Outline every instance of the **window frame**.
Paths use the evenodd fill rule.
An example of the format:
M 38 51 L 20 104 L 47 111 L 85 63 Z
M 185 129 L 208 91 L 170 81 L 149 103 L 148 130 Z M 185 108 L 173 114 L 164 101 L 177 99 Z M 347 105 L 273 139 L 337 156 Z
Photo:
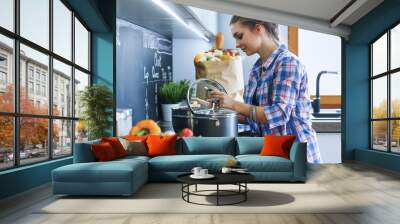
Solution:
M 392 102 L 391 95 L 392 87 L 391 82 L 392 76 L 399 72 L 400 72 L 400 67 L 395 68 L 391 69 L 391 60 L 392 62 L 391 53 L 392 50 L 391 45 L 391 33 L 392 29 L 399 25 L 400 25 L 400 21 L 393 24 L 382 33 L 380 34 L 368 44 L 369 50 L 369 100 L 370 98 L 369 105 L 369 147 L 370 150 L 384 152 L 398 155 L 400 152 L 393 152 L 392 149 L 392 121 L 400 121 L 400 117 L 392 117 L 392 110 L 391 106 Z M 373 86 L 373 81 L 377 79 L 382 77 L 386 77 L 387 93 L 387 103 L 386 107 L 387 113 L 386 118 L 373 118 L 373 95 L 374 91 Z M 373 72 L 373 44 L 377 42 L 382 36 L 387 35 L 387 58 L 386 71 L 382 73 L 374 75 Z M 387 128 L 386 151 L 381 150 L 374 148 L 373 123 L 377 121 L 387 121 L 386 128 Z
M 71 13 L 70 24 L 71 22 L 71 58 L 67 59 L 53 51 L 53 33 L 54 31 L 53 26 L 54 22 L 53 11 L 53 0 L 48 0 L 49 6 L 49 48 L 47 49 L 27 39 L 20 35 L 20 0 L 13 0 L 14 19 L 14 30 L 12 31 L 0 26 L 0 34 L 13 40 L 14 49 L 13 50 L 13 62 L 11 71 L 14 79 L 14 112 L 0 112 L 0 116 L 11 116 L 13 119 L 13 149 L 14 157 L 13 166 L 0 168 L 0 172 L 6 170 L 15 169 L 19 167 L 27 166 L 55 159 L 59 159 L 72 156 L 73 155 L 75 139 L 75 124 L 80 118 L 75 116 L 75 112 L 72 106 L 70 115 L 62 116 L 53 115 L 53 58 L 67 65 L 71 66 L 71 83 L 75 83 L 75 69 L 87 74 L 89 78 L 88 86 L 92 85 L 91 53 L 92 45 L 91 43 L 92 31 L 80 16 L 72 8 L 65 0 L 59 0 Z M 49 110 L 46 115 L 20 113 L 20 104 L 20 45 L 22 44 L 48 56 L 49 60 L 48 67 L 48 76 L 46 81 L 45 94 L 48 98 L 48 106 Z M 47 119 L 48 125 L 47 147 L 48 155 L 38 162 L 34 162 L 21 164 L 20 157 L 20 118 L 43 118 Z M 57 120 L 63 120 L 70 121 L 72 126 L 71 141 L 71 153 L 67 155 L 53 157 L 54 148 L 53 145 L 53 122 Z M 75 18 L 81 23 L 88 32 L 88 53 L 89 61 L 88 70 L 75 63 Z M 43 70 L 39 71 L 39 80 L 36 79 L 37 68 L 33 68 L 33 79 L 31 79 L 29 72 L 25 73 L 27 82 L 32 81 L 34 86 L 34 92 L 36 91 L 35 86 L 38 82 L 42 85 L 42 81 L 41 77 Z M 73 96 L 71 104 L 74 105 L 75 101 L 75 90 L 73 84 L 71 90 Z M 27 64 L 27 71 L 32 67 Z M 37 95 L 43 97 L 42 94 Z

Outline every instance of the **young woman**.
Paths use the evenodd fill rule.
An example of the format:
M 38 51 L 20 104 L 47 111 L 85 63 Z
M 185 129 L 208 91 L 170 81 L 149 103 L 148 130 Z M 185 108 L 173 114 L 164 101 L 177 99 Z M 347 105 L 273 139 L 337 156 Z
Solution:
M 310 111 L 312 107 L 308 91 L 308 85 L 307 74 L 304 67 L 296 56 L 287 50 L 287 46 L 279 44 L 278 33 L 278 28 L 277 24 L 255 20 L 237 16 L 233 16 L 230 23 L 232 35 L 236 40 L 236 47 L 239 48 L 248 55 L 258 54 L 260 57 L 253 67 L 250 73 L 244 96 L 245 103 L 238 102 L 221 92 L 215 91 L 211 93 L 211 97 L 217 97 L 220 101 L 220 106 L 235 110 L 242 116 L 240 121 L 246 121 L 250 126 L 253 133 L 258 136 L 269 135 L 296 135 L 296 141 L 303 142 L 307 142 L 307 160 L 311 163 L 318 163 L 322 162 L 315 132 L 311 125 Z

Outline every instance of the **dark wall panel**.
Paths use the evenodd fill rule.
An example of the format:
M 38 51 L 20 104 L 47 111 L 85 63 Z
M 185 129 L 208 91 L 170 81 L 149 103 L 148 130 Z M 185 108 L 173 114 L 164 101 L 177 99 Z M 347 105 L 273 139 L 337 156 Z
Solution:
M 172 79 L 172 41 L 165 37 L 159 34 L 121 19 L 117 19 L 116 56 L 116 83 L 117 105 L 117 134 L 122 135 L 127 134 L 128 129 L 139 120 L 146 119 L 152 119 L 156 121 L 161 120 L 161 113 L 157 98 L 157 91 L 162 84 Z

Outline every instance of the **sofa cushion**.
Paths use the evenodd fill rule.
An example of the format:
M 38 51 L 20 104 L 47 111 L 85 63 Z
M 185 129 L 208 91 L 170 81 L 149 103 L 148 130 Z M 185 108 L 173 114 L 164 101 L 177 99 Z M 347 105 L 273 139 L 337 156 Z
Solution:
M 168 172 L 172 171 L 177 172 L 191 172 L 192 167 L 202 167 L 208 169 L 212 172 L 218 171 L 226 164 L 229 159 L 236 159 L 230 155 L 225 155 L 207 154 L 205 155 L 183 155 L 167 156 L 163 156 L 155 157 L 149 160 L 149 169 L 151 172 L 158 171 Z
M 149 135 L 146 141 L 148 149 L 148 156 L 154 157 L 155 156 L 171 155 L 175 155 L 176 153 L 176 142 L 177 136 L 175 135 L 171 136 L 151 135 Z
M 181 148 L 182 152 L 177 152 L 177 154 L 193 155 L 206 154 L 219 154 L 234 155 L 235 151 L 235 139 L 231 137 L 187 137 L 183 139 L 183 143 Z
M 125 150 L 127 156 L 131 155 L 135 155 L 146 156 L 147 154 L 147 149 L 145 143 L 145 142 L 138 140 L 127 140 L 123 138 L 119 138 L 119 139 Z
M 60 167 L 52 171 L 53 181 L 62 182 L 127 182 L 132 181 L 133 172 L 142 172 L 148 169 L 143 169 L 143 167 L 148 166 L 144 160 L 136 159 L 123 159 L 121 160 L 117 160 L 105 162 L 101 162 L 81 163 L 72 164 Z
M 236 155 L 253 154 L 258 154 L 260 153 L 263 146 L 264 140 L 264 138 L 262 137 L 237 137 L 236 139 L 237 143 L 236 146 Z
M 98 140 L 94 140 L 92 141 L 75 143 L 75 145 L 73 155 L 73 162 L 76 163 L 95 162 L 96 160 L 92 151 L 91 150 L 91 145 L 94 144 L 98 144 L 102 141 Z
M 91 145 L 91 149 L 96 159 L 96 161 L 100 161 L 101 162 L 113 160 L 118 158 L 114 149 L 113 150 L 113 146 L 108 142 L 104 142 L 97 144 L 93 144 Z
M 112 162 L 126 162 L 128 163 L 132 161 L 137 160 L 145 162 L 149 162 L 147 161 L 151 158 L 150 157 L 144 156 L 132 155 L 128 155 L 130 156 L 126 156 L 126 157 L 115 160 Z
M 289 157 L 291 147 L 296 138 L 296 136 L 291 135 L 281 136 L 265 135 L 264 138 L 264 142 L 263 147 L 260 153 L 260 155 L 265 156 L 278 156 L 283 157 L 287 159 L 291 159 Z
M 101 138 L 102 143 L 103 142 L 107 142 L 111 144 L 117 158 L 122 158 L 126 156 L 126 152 L 123 146 L 117 137 L 105 137 Z
M 241 168 L 247 168 L 249 172 L 292 172 L 293 170 L 293 163 L 289 160 L 282 157 L 272 156 L 249 155 L 239 155 L 235 157 L 238 161 Z

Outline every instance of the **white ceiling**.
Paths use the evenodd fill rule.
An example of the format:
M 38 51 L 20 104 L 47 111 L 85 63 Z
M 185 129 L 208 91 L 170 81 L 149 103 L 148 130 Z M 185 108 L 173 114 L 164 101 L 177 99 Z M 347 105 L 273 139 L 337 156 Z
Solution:
M 273 9 L 303 16 L 307 16 L 311 17 L 325 20 L 329 20 L 347 4 L 352 0 L 255 0 L 249 1 L 235 0 L 231 0 L 227 2 L 240 3 L 245 3 L 251 6 Z
M 194 33 L 162 9 L 155 4 L 150 0 L 117 0 L 117 17 L 146 28 L 169 37 L 178 38 L 201 38 Z M 199 23 L 197 21 L 187 9 L 181 5 L 165 1 L 163 2 L 167 5 L 183 19 L 186 23 L 195 23 L 198 29 L 208 37 L 213 35 Z
M 186 6 L 192 6 L 228 14 L 243 16 L 290 26 L 296 26 L 305 29 L 345 37 L 349 36 L 351 31 L 350 27 L 359 19 L 381 3 L 384 0 L 162 0 L 182 18 L 189 23 L 194 23 L 208 38 L 212 38 L 213 34 L 203 26 L 201 19 L 195 16 Z M 170 37 L 177 38 L 200 38 L 194 33 L 150 0 L 117 0 L 117 17 L 121 18 L 138 25 Z
M 238 15 L 251 18 L 278 23 L 284 25 L 294 26 L 319 32 L 331 34 L 346 37 L 350 34 L 350 26 L 378 5 L 384 0 L 168 0 L 177 3 L 217 11 L 223 13 Z M 341 12 L 343 8 L 347 9 Z M 345 7 L 349 4 L 349 7 Z

